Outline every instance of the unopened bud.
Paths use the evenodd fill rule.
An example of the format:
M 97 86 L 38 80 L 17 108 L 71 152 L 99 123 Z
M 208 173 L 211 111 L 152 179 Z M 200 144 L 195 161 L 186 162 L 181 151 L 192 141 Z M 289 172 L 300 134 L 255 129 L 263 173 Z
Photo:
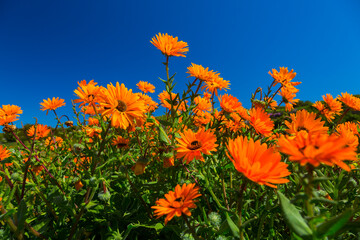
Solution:
M 66 121 L 65 124 L 67 127 L 72 127 L 73 125 L 73 121 Z

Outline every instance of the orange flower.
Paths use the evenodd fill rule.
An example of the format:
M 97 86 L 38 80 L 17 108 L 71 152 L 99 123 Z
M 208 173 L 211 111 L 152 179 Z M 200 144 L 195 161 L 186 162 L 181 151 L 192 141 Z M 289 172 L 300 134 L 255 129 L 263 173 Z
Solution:
M 199 189 L 198 187 L 195 187 L 195 183 L 189 184 L 188 185 L 184 183 L 182 186 L 178 185 L 175 187 L 175 191 L 169 191 L 169 193 L 165 194 L 165 198 L 160 199 L 156 201 L 156 206 L 151 207 L 156 210 L 154 212 L 158 218 L 162 216 L 166 215 L 165 224 L 169 221 L 175 216 L 179 217 L 183 214 L 188 215 L 186 216 L 191 216 L 190 208 L 196 208 L 195 201 L 194 199 L 200 196 Z
M 330 166 L 337 165 L 346 171 L 350 171 L 350 168 L 342 161 L 347 160 L 357 160 L 356 152 L 356 148 L 347 146 L 346 141 L 344 138 L 335 135 L 331 135 L 315 133 L 309 133 L 305 131 L 301 131 L 296 133 L 295 137 L 291 136 L 281 136 L 279 140 L 278 139 L 279 151 L 289 155 L 289 161 L 298 161 L 301 165 L 310 164 L 316 167 L 321 164 L 325 164 Z
M 121 85 L 117 82 L 115 87 L 113 84 L 107 85 L 107 89 L 104 89 L 103 94 L 103 101 L 101 104 L 104 109 L 100 111 L 102 115 L 107 116 L 111 116 L 111 123 L 113 127 L 117 127 L 119 128 L 126 129 L 130 126 L 138 125 L 142 123 L 143 121 L 145 111 L 146 111 L 144 102 L 140 100 L 138 95 L 133 93 L 132 94 L 132 89 L 128 90 L 123 83 Z
M 81 81 L 83 82 L 78 83 L 79 87 L 73 92 L 81 99 L 75 99 L 74 102 L 77 103 L 81 103 L 80 107 L 86 104 L 88 104 L 93 107 L 98 103 L 99 99 L 100 94 L 101 96 L 101 91 L 102 87 L 96 86 L 97 83 L 92 80 L 88 83 L 87 82 L 87 85 L 85 80 Z
M 356 97 L 351 94 L 347 93 L 342 93 L 342 95 L 337 97 L 339 100 L 349 107 L 356 111 L 360 111 L 360 99 Z
M 39 104 L 42 106 L 41 110 L 44 111 L 46 110 L 48 112 L 46 113 L 47 115 L 49 110 L 54 110 L 60 107 L 65 106 L 65 104 L 64 99 L 59 99 L 59 97 L 55 98 L 54 96 L 51 100 L 49 97 L 46 101 L 46 99 L 43 100 L 43 102 Z
M 75 182 L 75 189 L 78 191 L 84 186 L 82 182 L 80 181 L 82 180 L 77 180 L 79 181 Z
M 273 110 L 278 106 L 276 100 L 272 100 L 274 99 L 268 97 L 264 97 L 264 101 L 266 102 L 268 106 L 271 106 L 269 107 Z
M 214 72 L 213 70 L 209 70 L 209 67 L 205 68 L 201 65 L 199 65 L 192 63 L 192 65 L 187 68 L 188 70 L 188 72 L 187 72 L 190 76 L 188 77 L 194 77 L 201 80 L 205 82 L 212 81 L 214 78 L 215 77 L 219 75 L 221 73 Z
M 226 112 L 230 113 L 234 112 L 243 105 L 239 102 L 237 98 L 233 96 L 228 94 L 225 94 L 219 97 L 219 99 L 221 108 Z
M 174 166 L 174 157 L 165 157 L 163 161 L 163 166 L 164 168 L 168 168 Z
M 38 140 L 39 138 L 43 138 L 47 136 L 50 132 L 51 131 L 49 127 L 45 125 L 41 124 L 37 124 L 36 127 L 36 135 L 35 139 Z M 34 125 L 30 127 L 27 132 L 27 135 L 30 137 L 34 136 L 35 132 L 35 125 Z
M 164 90 L 163 92 L 159 94 L 159 98 L 161 102 L 164 107 L 170 110 L 171 109 L 170 98 L 170 94 L 166 91 Z M 180 106 L 178 107 L 179 103 L 179 97 L 177 97 L 177 94 L 173 93 L 171 93 L 171 99 L 173 103 L 173 109 L 175 110 L 178 108 L 178 110 L 183 111 L 185 110 L 185 102 L 181 102 Z
M 278 188 L 275 184 L 286 183 L 290 181 L 283 178 L 291 174 L 290 173 L 287 168 L 287 164 L 281 161 L 281 155 L 275 151 L 273 147 L 268 148 L 266 144 L 261 144 L 260 140 L 255 142 L 253 139 L 247 140 L 245 137 L 241 136 L 234 139 L 236 140 L 231 139 L 227 145 L 227 148 L 229 152 L 228 156 L 234 165 L 235 169 L 240 172 L 244 174 L 248 179 L 261 185 L 266 185 L 274 188 Z
M 180 143 L 176 145 L 178 146 L 176 158 L 182 158 L 182 156 L 188 165 L 194 158 L 201 161 L 204 161 L 202 154 L 210 155 L 212 151 L 217 151 L 216 147 L 219 146 L 214 142 L 216 142 L 216 138 L 214 134 L 210 130 L 205 132 L 205 128 L 200 128 L 196 134 L 190 129 L 184 130 L 184 133 L 179 133 L 181 137 L 175 139 Z
M 147 82 L 143 81 L 138 81 L 140 82 L 136 84 L 139 89 L 143 92 L 146 93 L 151 92 L 149 93 L 154 93 L 155 91 L 155 86 Z
M 164 55 L 168 57 L 173 56 L 180 56 L 185 57 L 187 56 L 183 55 L 189 51 L 187 43 L 182 41 L 178 41 L 178 37 L 174 37 L 167 34 L 168 33 L 164 34 L 159 33 L 156 37 L 157 38 L 153 37 L 151 43 L 161 51 Z
M 5 147 L 1 145 L 0 146 L 0 161 L 1 161 L 7 158 L 11 155 L 11 152 Z
M 87 136 L 93 138 L 91 137 L 96 137 L 101 138 L 101 135 L 100 135 L 102 131 L 103 130 L 99 127 L 95 126 L 90 127 L 86 126 L 85 129 L 86 134 Z
M 212 106 L 210 101 L 208 99 L 204 98 L 200 97 L 202 96 L 197 96 L 196 98 L 195 96 L 194 102 L 196 106 L 193 111 L 196 113 L 200 111 L 201 112 L 205 111 L 209 111 L 211 110 L 211 106 Z
M 126 139 L 120 136 L 118 136 L 112 140 L 112 145 L 117 147 L 118 148 L 127 148 L 129 147 L 128 143 L 129 145 L 129 139 Z
M 22 112 L 21 108 L 15 105 L 2 105 L 2 108 L 0 108 L 0 125 L 4 125 L 12 122 L 18 120 L 17 117 L 19 117 L 19 114 L 22 114 L 23 110 Z
M 289 129 L 286 131 L 290 134 L 294 134 L 300 131 L 306 131 L 310 133 L 327 133 L 328 129 L 328 127 L 324 127 L 325 122 L 321 121 L 321 119 L 314 119 L 316 118 L 316 114 L 314 113 L 310 113 L 304 109 L 303 110 L 297 111 L 296 114 L 290 114 L 291 119 L 292 121 L 291 122 L 285 121 L 285 124 Z
M 357 136 L 355 135 L 358 135 L 357 128 L 355 133 L 352 124 L 349 122 L 341 124 L 340 124 L 336 127 L 337 135 L 340 136 L 346 141 L 346 145 L 352 147 L 357 148 L 358 144 L 359 146 L 359 141 Z
M 274 127 L 274 123 L 273 122 L 270 118 L 269 114 L 266 113 L 264 109 L 260 108 L 253 108 L 249 110 L 250 116 L 249 122 L 254 128 L 258 134 L 261 134 L 265 136 L 266 137 L 270 136 Z
M 218 90 L 225 90 L 229 89 L 230 81 L 225 80 L 219 76 L 217 75 L 213 77 L 211 81 L 209 81 L 205 82 L 205 84 L 202 88 L 202 90 L 206 89 L 206 91 L 208 91 L 217 96 L 218 96 Z
M 297 103 L 299 100 L 300 99 L 295 99 L 293 98 L 297 95 L 295 94 L 297 93 L 293 92 L 287 88 L 282 88 L 280 92 L 279 93 L 280 96 L 282 96 L 282 100 L 285 104 L 285 110 L 290 112 L 293 108 L 293 105 Z
M 88 121 L 88 125 L 91 126 L 99 126 L 99 120 L 96 118 L 89 117 Z
M 153 101 L 151 97 L 142 93 L 137 93 L 137 94 L 142 101 L 143 99 L 143 101 L 146 105 L 146 112 L 150 112 L 154 111 L 158 108 L 158 104 L 154 101 Z
M 326 95 L 322 96 L 325 103 L 323 104 L 322 102 L 318 101 L 317 101 L 312 105 L 316 108 L 317 108 L 320 113 L 321 114 L 325 116 L 330 123 L 335 117 L 335 115 L 338 115 L 342 110 L 341 102 L 337 101 L 337 99 L 334 99 L 330 94 L 326 94 Z
M 268 73 L 274 78 L 274 82 L 273 86 L 276 86 L 277 83 L 279 83 L 290 91 L 294 92 L 295 93 L 299 91 L 293 86 L 299 85 L 302 82 L 291 82 L 291 81 L 296 75 L 296 74 L 293 69 L 289 72 L 287 67 L 280 67 L 280 71 L 279 72 L 275 69 L 272 69 L 272 73 L 269 71 Z

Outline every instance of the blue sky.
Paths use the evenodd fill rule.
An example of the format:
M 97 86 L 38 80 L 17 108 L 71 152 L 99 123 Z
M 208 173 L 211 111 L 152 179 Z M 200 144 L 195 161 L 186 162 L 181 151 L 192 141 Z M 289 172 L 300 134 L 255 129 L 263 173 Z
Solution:
M 187 81 L 186 69 L 192 62 L 219 72 L 224 79 L 230 80 L 231 88 L 228 92 L 237 97 L 245 107 L 250 107 L 250 95 L 258 87 L 266 88 L 271 82 L 272 78 L 268 73 L 272 68 L 287 67 L 298 73 L 294 81 L 300 81 L 298 99 L 312 101 L 321 100 L 322 95 L 330 93 L 334 96 L 346 91 L 355 94 L 360 94 L 360 2 L 356 0 L 340 1 L 331 0 L 321 1 L 223 1 L 133 1 L 75 1 L 71 0 L 55 1 L 41 0 L 23 1 L 0 0 L 0 80 L 1 84 L 0 105 L 11 104 L 20 106 L 24 111 L 16 125 L 35 122 L 34 117 L 38 118 L 39 122 L 54 125 L 53 114 L 40 111 L 40 103 L 45 98 L 59 97 L 65 99 L 66 105 L 58 110 L 60 115 L 65 114 L 72 118 L 71 100 L 76 98 L 73 93 L 78 81 L 93 79 L 101 85 L 105 86 L 109 83 L 123 82 L 128 88 L 136 89 L 136 83 L 141 80 L 150 82 L 156 86 L 156 93 L 151 96 L 158 101 L 157 95 L 165 89 L 157 77 L 165 77 L 164 56 L 150 42 L 151 38 L 160 32 L 176 36 L 189 44 L 189 51 L 186 58 L 174 57 L 170 59 L 170 73 L 176 72 L 177 90 L 182 92 Z

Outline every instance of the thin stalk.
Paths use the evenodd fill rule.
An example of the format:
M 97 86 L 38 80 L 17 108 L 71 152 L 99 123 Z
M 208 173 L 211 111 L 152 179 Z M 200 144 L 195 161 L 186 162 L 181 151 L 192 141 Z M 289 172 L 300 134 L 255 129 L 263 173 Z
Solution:
M 185 215 L 182 215 L 183 219 L 184 219 L 186 224 L 191 232 L 192 236 L 193 234 L 194 239 L 199 240 L 200 240 L 200 237 L 198 236 L 197 235 L 195 232 L 194 228 L 192 227 L 187 218 Z

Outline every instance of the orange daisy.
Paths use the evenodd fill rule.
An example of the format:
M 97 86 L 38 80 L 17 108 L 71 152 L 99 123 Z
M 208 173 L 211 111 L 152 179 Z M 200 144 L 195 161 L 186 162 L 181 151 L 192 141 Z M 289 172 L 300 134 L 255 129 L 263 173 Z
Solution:
M 296 114 L 290 114 L 291 120 L 293 121 L 289 122 L 290 121 L 285 121 L 285 125 L 288 127 L 287 132 L 290 134 L 294 134 L 300 131 L 306 131 L 310 133 L 327 133 L 328 129 L 329 128 L 324 126 L 325 122 L 323 121 L 319 118 L 316 119 L 316 113 L 310 113 L 304 109 L 303 110 L 297 111 Z
M 119 128 L 126 129 L 130 126 L 134 126 L 134 124 L 139 124 L 143 122 L 144 114 L 146 110 L 144 102 L 140 100 L 138 95 L 133 93 L 132 94 L 132 89 L 128 90 L 123 83 L 121 85 L 117 82 L 115 87 L 113 84 L 107 85 L 107 89 L 104 89 L 103 94 L 103 102 L 100 103 L 104 109 L 100 111 L 102 115 L 107 116 L 111 116 L 111 123 L 113 127 L 117 127 Z
M 269 71 L 268 73 L 273 77 L 274 81 L 273 87 L 274 85 L 275 87 L 277 83 L 279 83 L 283 86 L 287 88 L 291 91 L 296 93 L 298 91 L 294 86 L 298 85 L 302 82 L 291 82 L 296 75 L 296 74 L 293 69 L 289 72 L 287 67 L 280 67 L 280 71 L 279 72 L 275 69 L 272 69 L 272 72 Z
M 343 102 L 345 105 L 351 108 L 356 111 L 360 111 L 360 99 L 356 97 L 351 94 L 347 93 L 342 93 L 342 95 L 337 97 L 339 101 Z
M 1 145 L 0 146 L 0 161 L 1 161 L 7 158 L 11 155 L 11 152 L 5 147 Z
M 96 118 L 89 117 L 88 120 L 88 125 L 91 126 L 99 126 L 99 120 Z
M 170 110 L 171 109 L 170 98 L 170 94 L 166 91 L 165 90 L 157 96 L 159 96 L 159 99 L 164 107 Z M 175 110 L 178 108 L 178 110 L 183 111 L 185 111 L 185 102 L 181 102 L 180 106 L 178 107 L 179 103 L 179 97 L 177 97 L 177 94 L 173 93 L 171 93 L 171 99 L 173 103 L 173 109 Z
M 280 92 L 279 93 L 280 96 L 282 96 L 282 100 L 285 104 L 285 110 L 289 112 L 293 109 L 293 105 L 297 103 L 300 100 L 298 99 L 294 99 L 297 93 L 293 92 L 287 88 L 282 88 Z
M 222 109 L 226 112 L 231 113 L 236 111 L 236 109 L 240 108 L 242 105 L 237 98 L 229 94 L 225 94 L 219 97 L 219 99 L 220 105 Z
M 330 166 L 337 165 L 346 171 L 350 171 L 350 168 L 342 161 L 347 160 L 357 160 L 356 148 L 348 146 L 346 141 L 343 137 L 334 135 L 323 134 L 315 133 L 309 133 L 305 131 L 301 131 L 296 133 L 295 137 L 291 136 L 281 136 L 278 141 L 279 151 L 288 155 L 290 161 L 298 161 L 301 165 L 310 164 L 316 167 L 321 164 L 325 164 Z
M 151 92 L 149 93 L 154 93 L 155 91 L 155 86 L 147 82 L 143 81 L 138 81 L 140 82 L 136 84 L 139 89 L 143 92 L 146 93 Z
M 159 33 L 159 34 L 152 38 L 151 43 L 161 51 L 164 55 L 168 57 L 175 56 L 180 57 L 178 56 L 187 57 L 183 54 L 186 54 L 189 50 L 188 45 L 187 43 L 182 41 L 178 41 L 178 37 L 174 37 L 167 34 L 168 33 L 164 34 Z
M 126 139 L 120 136 L 118 136 L 112 140 L 112 145 L 117 147 L 118 148 L 128 148 L 129 146 L 129 139 Z
M 212 71 L 214 70 L 209 70 L 209 67 L 205 68 L 201 65 L 199 65 L 192 63 L 192 65 L 187 68 L 188 70 L 187 74 L 191 75 L 187 77 L 194 77 L 201 80 L 205 82 L 211 81 L 214 77 L 219 75 L 219 73 Z
M 160 199 L 156 201 L 156 206 L 151 207 L 156 210 L 154 212 L 157 218 L 166 215 L 165 224 L 166 224 L 175 216 L 179 217 L 183 214 L 188 215 L 186 216 L 191 216 L 190 208 L 196 208 L 195 201 L 194 199 L 200 196 L 199 189 L 198 187 L 195 187 L 195 183 L 189 184 L 184 183 L 182 186 L 178 185 L 175 187 L 175 191 L 169 191 L 166 195 L 165 193 L 165 198 Z
M 54 110 L 60 107 L 65 106 L 65 104 L 64 99 L 59 99 L 59 97 L 55 98 L 54 96 L 51 100 L 49 97 L 46 101 L 46 99 L 43 100 L 43 102 L 39 104 L 42 106 L 41 109 L 43 111 L 47 110 L 46 115 L 47 115 L 49 110 Z
M 204 128 L 200 128 L 196 134 L 190 129 L 184 130 L 184 132 L 179 134 L 182 138 L 175 138 L 178 142 L 176 150 L 177 150 L 176 158 L 184 158 L 184 159 L 188 165 L 192 160 L 196 159 L 202 161 L 204 161 L 202 154 L 210 155 L 212 151 L 217 151 L 216 147 L 219 145 L 215 144 L 216 140 L 214 133 L 209 130 L 206 132 Z
M 78 83 L 79 87 L 73 92 L 80 98 L 73 101 L 76 103 L 81 103 L 80 107 L 85 105 L 86 104 L 87 104 L 94 107 L 98 102 L 101 94 L 101 90 L 102 88 L 96 85 L 97 83 L 92 80 L 88 83 L 84 80 L 82 82 Z
M 202 90 L 206 89 L 206 91 L 210 92 L 215 95 L 218 96 L 218 90 L 225 90 L 229 89 L 230 81 L 224 79 L 218 76 L 214 76 L 211 81 L 209 81 L 205 82 L 205 84 L 202 88 Z
M 63 140 L 61 137 L 57 136 L 58 137 L 49 137 L 45 140 L 45 144 L 46 146 L 50 146 L 50 149 L 53 150 L 55 149 L 55 146 L 57 148 L 62 146 Z
M 349 146 L 356 148 L 359 144 L 358 136 L 357 138 L 358 133 L 357 129 L 353 129 L 353 125 L 351 125 L 356 123 L 348 122 L 346 123 L 344 123 L 337 125 L 336 129 L 337 135 L 342 137 L 346 142 L 346 145 Z
M 146 105 L 146 112 L 151 112 L 155 111 L 158 107 L 158 103 L 154 102 L 151 97 L 145 94 L 141 93 L 137 93 L 137 94 L 142 101 L 143 99 L 143 101 Z
M 270 117 L 268 113 L 267 114 L 263 108 L 251 108 L 249 112 L 250 116 L 249 123 L 253 126 L 257 133 L 265 136 L 266 137 L 270 136 L 274 127 L 274 124 Z
M 208 99 L 204 98 L 200 97 L 202 96 L 197 96 L 196 98 L 195 96 L 194 102 L 196 106 L 193 111 L 196 113 L 200 111 L 201 112 L 206 111 L 210 111 L 212 106 L 210 101 Z
M 20 107 L 19 107 L 15 105 L 2 105 L 2 108 L 0 108 L 0 125 L 4 125 L 12 122 L 18 120 L 19 114 L 22 114 L 23 112 Z
M 316 101 L 313 105 L 320 113 L 321 114 L 325 116 L 329 122 L 330 122 L 336 117 L 334 116 L 340 114 L 342 110 L 342 106 L 341 102 L 337 101 L 337 99 L 335 99 L 329 94 L 327 94 L 323 96 L 324 103 L 320 102 L 321 101 Z
M 275 188 L 277 188 L 276 184 L 286 183 L 290 181 L 283 178 L 291 174 L 290 173 L 287 168 L 288 167 L 287 163 L 281 162 L 281 155 L 275 151 L 273 147 L 268 148 L 266 144 L 261 144 L 260 140 L 254 142 L 254 139 L 247 140 L 245 137 L 241 136 L 234 139 L 236 140 L 231 139 L 227 145 L 228 152 L 227 155 L 234 165 L 235 169 L 240 172 L 244 174 L 248 179 L 261 185 L 266 185 Z
M 40 138 L 42 138 L 47 137 L 51 130 L 50 129 L 48 126 L 41 124 L 37 124 L 36 127 L 36 135 L 35 139 L 38 140 Z M 30 137 L 34 136 L 35 132 L 35 125 L 34 125 L 30 127 L 27 132 L 27 135 Z

